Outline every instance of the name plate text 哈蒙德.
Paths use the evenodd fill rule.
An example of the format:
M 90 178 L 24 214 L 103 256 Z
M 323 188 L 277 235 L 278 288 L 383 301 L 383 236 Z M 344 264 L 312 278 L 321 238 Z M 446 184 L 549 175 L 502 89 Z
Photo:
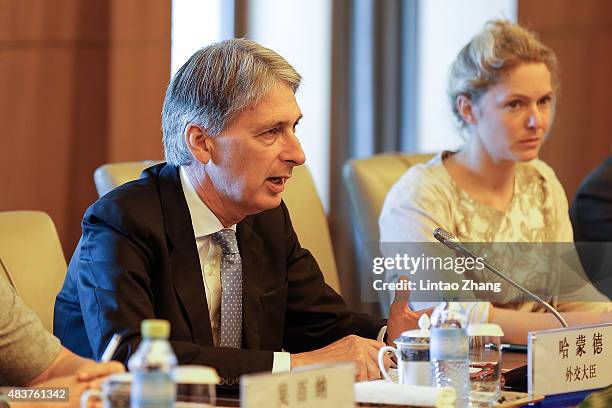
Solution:
M 541 395 L 551 395 L 600 388 L 608 386 L 612 383 L 612 366 L 610 362 L 612 358 L 612 323 L 598 325 L 540 331 L 529 333 L 528 356 L 528 389 L 530 393 Z

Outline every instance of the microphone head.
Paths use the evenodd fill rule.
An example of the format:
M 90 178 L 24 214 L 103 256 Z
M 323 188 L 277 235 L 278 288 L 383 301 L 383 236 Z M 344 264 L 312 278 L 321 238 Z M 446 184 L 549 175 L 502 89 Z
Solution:
M 457 238 L 452 234 L 444 229 L 440 227 L 437 227 L 433 232 L 434 239 L 435 238 L 442 243 L 444 243 L 447 241 L 453 242 L 457 242 Z
M 440 242 L 445 246 L 461 254 L 462 256 L 466 257 L 477 258 L 466 247 L 462 245 L 460 241 L 452 234 L 441 227 L 437 227 L 433 232 L 434 238 Z

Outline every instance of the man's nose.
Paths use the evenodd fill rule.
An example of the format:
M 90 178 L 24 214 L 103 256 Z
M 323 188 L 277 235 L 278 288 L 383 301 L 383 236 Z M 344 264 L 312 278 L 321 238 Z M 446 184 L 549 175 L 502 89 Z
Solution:
M 284 161 L 292 162 L 294 166 L 298 166 L 304 164 L 305 160 L 305 155 L 298 138 L 294 133 L 288 137 L 285 148 L 283 151 L 281 158 Z

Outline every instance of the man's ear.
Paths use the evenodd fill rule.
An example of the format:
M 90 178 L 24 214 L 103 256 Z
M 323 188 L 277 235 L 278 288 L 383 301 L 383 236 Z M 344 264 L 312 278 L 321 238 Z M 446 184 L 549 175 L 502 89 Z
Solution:
M 473 103 L 469 96 L 465 95 L 459 95 L 456 99 L 456 103 L 457 109 L 459 113 L 465 122 L 470 125 L 474 125 L 477 123 L 476 112 L 476 107 Z
M 188 124 L 184 133 L 185 143 L 195 159 L 204 164 L 208 163 L 211 157 L 212 149 L 212 140 L 210 135 L 198 125 L 191 123 Z

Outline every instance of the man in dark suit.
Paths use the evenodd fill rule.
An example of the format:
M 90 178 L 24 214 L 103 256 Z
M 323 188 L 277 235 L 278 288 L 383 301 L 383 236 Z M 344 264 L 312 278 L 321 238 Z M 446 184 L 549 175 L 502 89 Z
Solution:
M 611 274 L 612 268 L 612 156 L 610 156 L 584 180 L 577 191 L 571 208 L 570 213 L 577 249 L 586 272 L 593 283 L 600 291 L 612 298 L 612 278 Z
M 294 131 L 302 115 L 294 97 L 302 77 L 279 55 L 251 41 L 234 39 L 210 46 L 195 53 L 176 74 L 168 87 L 162 114 L 164 151 L 167 162 L 146 170 L 140 179 L 115 189 L 92 205 L 84 215 L 82 236 L 69 266 L 66 280 L 56 302 L 54 332 L 68 348 L 82 355 L 99 358 L 113 333 L 121 333 L 124 339 L 116 357 L 126 362 L 140 342 L 139 324 L 145 318 L 161 318 L 171 321 L 171 344 L 181 364 L 204 364 L 216 367 L 226 384 L 233 384 L 243 372 L 282 371 L 305 364 L 347 360 L 356 361 L 358 379 L 380 377 L 375 358 L 386 328 L 390 340 L 398 336 L 401 331 L 415 327 L 418 315 L 405 309 L 405 296 L 392 306 L 389 322 L 370 316 L 349 312 L 339 295 L 326 285 L 319 269 L 311 254 L 300 246 L 281 195 L 294 166 L 304 164 L 305 157 Z

